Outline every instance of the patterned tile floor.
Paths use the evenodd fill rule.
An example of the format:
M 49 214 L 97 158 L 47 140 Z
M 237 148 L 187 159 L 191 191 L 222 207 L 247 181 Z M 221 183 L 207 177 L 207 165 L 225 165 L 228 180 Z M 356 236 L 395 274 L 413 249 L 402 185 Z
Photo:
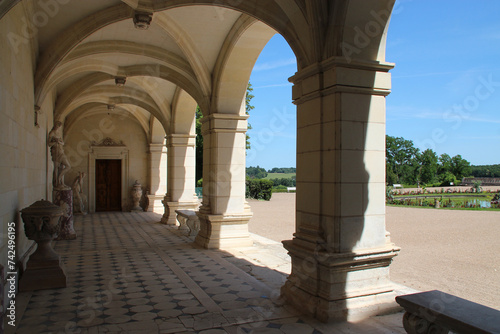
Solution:
M 277 333 L 294 334 L 345 333 L 403 333 L 399 314 L 372 319 L 366 323 L 326 325 L 300 315 L 294 310 L 280 304 L 279 297 L 279 284 L 267 285 L 241 268 L 254 265 L 225 252 L 198 248 L 186 234 L 176 228 L 158 224 L 161 216 L 151 213 L 102 213 L 76 217 L 75 226 L 78 236 L 76 240 L 55 242 L 54 248 L 63 259 L 68 277 L 68 288 L 19 293 L 20 307 L 15 333 L 132 333 L 269 334 Z M 269 275 L 276 276 L 276 271 L 260 267 L 260 272 L 269 270 Z M 6 325 L 6 333 L 13 332 L 13 328 Z

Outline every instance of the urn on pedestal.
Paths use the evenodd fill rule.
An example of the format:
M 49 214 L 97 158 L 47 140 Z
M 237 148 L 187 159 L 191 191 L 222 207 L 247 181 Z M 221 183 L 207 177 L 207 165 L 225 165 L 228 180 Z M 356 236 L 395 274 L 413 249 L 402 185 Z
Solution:
M 142 197 L 143 192 L 142 191 L 142 187 L 140 183 L 136 180 L 135 183 L 132 188 L 131 193 L 133 204 L 131 211 L 134 212 L 143 212 L 143 210 L 141 206 L 140 205 L 140 201 Z
M 64 213 L 60 207 L 46 200 L 41 200 L 34 203 L 30 206 L 21 210 L 21 214 L 24 224 L 25 233 L 29 240 L 34 240 L 37 244 L 37 248 L 34 253 L 30 255 L 25 271 L 21 279 L 19 289 L 21 291 L 57 288 L 66 287 L 66 276 L 64 268 L 59 256 L 53 249 L 51 245 L 52 240 L 60 233 L 61 227 L 61 218 Z

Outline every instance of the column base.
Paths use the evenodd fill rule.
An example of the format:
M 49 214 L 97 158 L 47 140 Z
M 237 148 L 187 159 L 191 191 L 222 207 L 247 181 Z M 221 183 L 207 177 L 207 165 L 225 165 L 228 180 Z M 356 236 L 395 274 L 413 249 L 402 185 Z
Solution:
M 253 241 L 250 237 L 248 229 L 248 223 L 253 214 L 247 213 L 240 215 L 209 215 L 197 212 L 200 222 L 200 230 L 197 235 L 195 241 L 199 245 L 208 249 L 222 249 L 238 247 L 248 247 L 253 245 Z
M 152 212 L 160 214 L 164 214 L 165 210 L 163 203 L 164 195 L 147 195 L 147 196 L 149 200 L 148 212 Z
M 401 309 L 395 302 L 395 294 L 393 284 L 389 278 L 389 265 L 400 249 L 391 244 L 384 248 L 350 253 L 329 253 L 323 250 L 314 251 L 295 245 L 293 241 L 283 241 L 284 245 L 292 259 L 292 273 L 281 290 L 282 297 L 292 306 L 299 309 L 323 322 L 338 321 L 358 321 L 372 316 L 396 312 Z
M 197 211 L 199 206 L 199 201 L 187 202 L 169 202 L 163 199 L 162 203 L 164 204 L 164 214 L 161 220 L 161 223 L 167 225 L 178 225 L 177 216 L 175 210 L 190 210 Z

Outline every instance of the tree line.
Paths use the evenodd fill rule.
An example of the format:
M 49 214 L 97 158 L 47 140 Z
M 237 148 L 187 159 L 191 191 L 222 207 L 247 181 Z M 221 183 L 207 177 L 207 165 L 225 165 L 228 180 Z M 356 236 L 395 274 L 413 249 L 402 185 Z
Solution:
M 472 170 L 471 175 L 475 177 L 493 177 L 500 178 L 500 164 L 496 164 L 494 165 L 486 165 L 472 166 Z
M 294 167 L 288 167 L 290 168 L 283 167 L 281 168 L 275 167 L 269 170 L 268 169 L 268 173 L 296 173 L 296 168 Z
M 398 137 L 386 135 L 386 181 L 387 185 L 400 184 L 415 185 L 448 186 L 452 184 L 456 184 L 461 181 L 463 177 L 467 177 L 472 175 L 472 168 L 469 162 L 458 155 L 452 157 L 445 153 L 439 156 L 431 149 L 427 149 L 422 152 L 414 146 L 413 141 Z
M 252 179 L 265 179 L 268 175 L 268 173 L 284 173 L 286 172 L 272 172 L 278 170 L 285 170 L 289 173 L 292 173 L 292 170 L 295 171 L 295 168 L 278 168 L 276 167 L 268 171 L 263 168 L 259 166 L 254 167 L 246 167 L 246 174 L 247 178 Z M 290 187 L 296 187 L 296 180 L 295 176 L 287 178 L 273 178 L 268 181 L 272 182 L 273 187 L 281 186 Z

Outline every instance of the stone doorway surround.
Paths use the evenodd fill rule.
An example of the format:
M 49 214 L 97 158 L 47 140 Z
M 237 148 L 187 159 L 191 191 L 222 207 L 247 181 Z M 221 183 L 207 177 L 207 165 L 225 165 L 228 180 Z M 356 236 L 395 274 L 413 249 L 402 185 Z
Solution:
M 127 183 L 129 172 L 129 153 L 127 147 L 121 143 L 115 143 L 111 138 L 107 138 L 98 144 L 94 142 L 89 153 L 88 187 L 89 191 L 89 212 L 94 213 L 96 209 L 96 191 L 95 186 L 96 170 L 95 172 L 96 164 L 96 160 L 101 159 L 111 159 L 121 160 L 121 207 L 124 212 L 127 208 L 127 202 L 128 188 Z

